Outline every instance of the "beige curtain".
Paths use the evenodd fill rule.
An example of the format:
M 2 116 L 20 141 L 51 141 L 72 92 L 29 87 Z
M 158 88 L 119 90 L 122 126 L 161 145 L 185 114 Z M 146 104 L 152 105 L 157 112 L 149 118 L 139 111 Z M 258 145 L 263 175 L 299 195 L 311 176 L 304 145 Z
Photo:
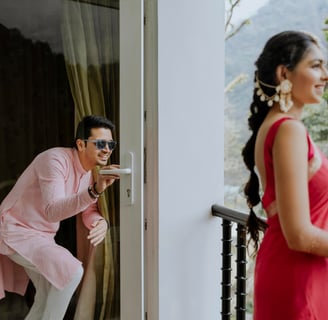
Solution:
M 117 113 L 117 99 L 113 100 L 113 96 L 117 96 L 117 79 L 113 79 L 114 75 L 113 66 L 118 64 L 118 49 L 113 44 L 118 43 L 118 9 L 109 7 L 112 0 L 102 0 L 100 5 L 97 0 L 85 2 L 86 1 L 62 0 L 62 34 L 64 53 L 67 72 L 75 107 L 75 123 L 79 122 L 85 115 L 95 114 L 110 117 L 114 123 L 118 120 Z M 90 247 L 86 239 L 87 231 L 83 225 L 80 218 L 77 218 L 77 256 L 83 263 L 85 270 L 83 281 L 80 285 L 74 320 L 109 319 L 114 303 L 115 291 L 118 286 L 116 279 L 118 262 L 118 243 L 116 228 L 111 227 L 104 243 L 95 249 Z M 117 224 L 114 188 L 110 188 L 98 201 L 101 213 L 112 226 Z M 98 174 L 95 169 L 94 175 Z

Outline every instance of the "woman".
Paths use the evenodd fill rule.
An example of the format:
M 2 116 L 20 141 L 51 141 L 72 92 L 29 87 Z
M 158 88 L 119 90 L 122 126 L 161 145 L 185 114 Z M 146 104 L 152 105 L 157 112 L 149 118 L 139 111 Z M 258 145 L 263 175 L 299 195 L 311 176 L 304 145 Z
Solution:
M 317 39 L 308 33 L 293 31 L 285 31 L 274 36 L 267 42 L 256 63 L 254 96 L 250 108 L 251 113 L 248 122 L 252 134 L 242 151 L 243 159 L 250 172 L 250 177 L 244 190 L 250 211 L 248 229 L 257 251 L 259 240 L 259 231 L 266 229 L 258 251 L 256 259 L 254 289 L 254 320 L 278 320 L 327 319 L 328 307 L 328 160 L 314 144 L 301 121 L 302 112 L 305 104 L 315 104 L 320 102 L 328 79 L 325 56 Z M 253 208 L 261 201 L 267 216 L 266 225 L 256 217 Z M 260 185 L 263 192 L 262 196 L 259 195 Z

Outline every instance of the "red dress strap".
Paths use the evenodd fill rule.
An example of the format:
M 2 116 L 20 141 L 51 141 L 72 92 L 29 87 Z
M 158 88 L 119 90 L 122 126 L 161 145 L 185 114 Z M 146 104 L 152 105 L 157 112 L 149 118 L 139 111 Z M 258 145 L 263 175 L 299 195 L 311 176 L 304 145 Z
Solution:
M 275 137 L 280 126 L 284 121 L 289 120 L 293 120 L 293 118 L 289 117 L 285 117 L 283 118 L 282 118 L 273 123 L 271 127 L 269 129 L 265 140 L 264 147 L 264 158 L 266 165 L 269 160 L 272 164 L 272 149 L 275 138 Z

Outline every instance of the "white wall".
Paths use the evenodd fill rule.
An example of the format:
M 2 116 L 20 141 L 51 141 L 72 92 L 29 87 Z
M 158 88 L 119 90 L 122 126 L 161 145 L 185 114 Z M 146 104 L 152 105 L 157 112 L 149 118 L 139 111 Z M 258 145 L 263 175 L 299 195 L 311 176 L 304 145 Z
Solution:
M 211 320 L 218 319 L 220 310 L 220 228 L 221 221 L 211 216 L 211 205 L 215 203 L 223 203 L 224 113 L 224 2 L 217 0 L 158 0 L 158 155 L 159 221 L 158 225 L 159 267 L 158 281 L 159 291 L 159 320 Z

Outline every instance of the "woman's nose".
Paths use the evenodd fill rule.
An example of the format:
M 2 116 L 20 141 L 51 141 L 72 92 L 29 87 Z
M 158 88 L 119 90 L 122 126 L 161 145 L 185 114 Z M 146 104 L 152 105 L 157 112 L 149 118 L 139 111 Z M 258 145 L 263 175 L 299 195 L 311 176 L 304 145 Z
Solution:
M 323 73 L 323 78 L 327 83 L 328 79 L 328 69 L 325 65 L 323 69 L 324 70 Z

